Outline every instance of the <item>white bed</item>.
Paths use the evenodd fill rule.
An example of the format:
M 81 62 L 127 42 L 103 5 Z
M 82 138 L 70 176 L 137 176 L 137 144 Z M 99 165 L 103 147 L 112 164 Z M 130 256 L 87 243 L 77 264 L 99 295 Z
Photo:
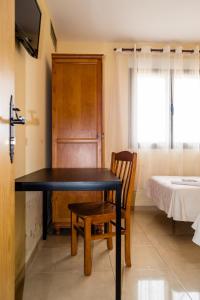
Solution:
M 148 180 L 147 194 L 154 202 L 159 209 L 165 211 L 168 217 L 173 219 L 177 221 L 184 221 L 193 222 L 192 227 L 196 230 L 192 241 L 199 245 L 200 245 L 200 177 L 191 177 L 169 176 L 153 176 Z

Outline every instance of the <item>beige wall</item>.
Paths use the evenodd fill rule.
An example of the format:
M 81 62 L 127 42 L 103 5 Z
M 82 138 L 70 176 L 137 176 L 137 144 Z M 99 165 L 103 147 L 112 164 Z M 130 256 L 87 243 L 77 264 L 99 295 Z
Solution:
M 51 105 L 51 54 L 54 50 L 50 35 L 50 18 L 44 0 L 38 1 L 42 12 L 42 18 L 39 48 L 39 55 L 38 59 L 32 58 L 26 51 L 22 45 L 16 42 L 15 61 L 15 105 L 21 109 L 21 113 L 26 119 L 26 125 L 16 127 L 15 171 L 15 177 L 21 176 L 49 165 L 50 163 L 50 125 L 49 125 Z M 41 236 L 42 230 L 42 195 L 38 192 L 21 193 L 17 192 L 16 197 L 16 279 L 23 270 L 25 263 L 30 257 Z

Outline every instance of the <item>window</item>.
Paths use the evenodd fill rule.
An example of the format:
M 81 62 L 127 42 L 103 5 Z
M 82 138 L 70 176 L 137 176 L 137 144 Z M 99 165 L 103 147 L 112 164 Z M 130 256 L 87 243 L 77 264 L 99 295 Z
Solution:
M 174 109 L 173 132 L 173 136 L 172 136 L 174 144 L 178 144 L 183 143 L 186 147 L 192 144 L 199 144 L 200 140 L 200 83 L 199 79 L 194 76 L 190 75 L 185 75 L 181 77 L 174 76 L 173 85 L 173 103 Z
M 177 74 L 172 71 L 170 72 L 159 72 L 155 70 L 144 73 L 139 71 L 135 74 L 131 71 L 131 132 L 130 139 L 131 147 L 142 148 L 148 147 L 151 148 L 174 148 L 178 147 L 189 148 L 199 147 L 200 141 L 200 81 L 199 77 L 188 72 Z

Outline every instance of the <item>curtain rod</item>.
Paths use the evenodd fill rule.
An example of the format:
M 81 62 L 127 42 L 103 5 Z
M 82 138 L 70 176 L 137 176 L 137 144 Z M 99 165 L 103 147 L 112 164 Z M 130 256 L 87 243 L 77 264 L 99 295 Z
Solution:
M 119 49 L 123 52 L 134 52 L 135 50 L 135 48 L 115 48 L 112 50 L 117 51 Z M 153 52 L 162 52 L 165 50 L 162 48 L 158 49 L 154 48 L 151 48 L 150 51 Z M 182 50 L 183 53 L 194 53 L 194 49 L 188 50 L 184 49 L 186 50 Z M 137 53 L 138 52 L 141 52 L 142 50 L 142 48 L 136 48 Z M 176 49 L 172 49 L 169 51 L 175 53 L 176 51 Z M 200 51 L 199 52 L 200 54 Z

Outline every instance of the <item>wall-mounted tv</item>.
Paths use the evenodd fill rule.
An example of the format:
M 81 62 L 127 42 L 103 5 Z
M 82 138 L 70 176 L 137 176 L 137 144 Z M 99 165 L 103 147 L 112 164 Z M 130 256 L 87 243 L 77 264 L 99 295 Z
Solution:
M 30 55 L 36 58 L 38 57 L 39 38 L 40 32 L 41 17 L 41 13 L 40 9 L 36 0 L 15 0 L 15 27 L 16 39 L 23 44 L 23 45 Z

